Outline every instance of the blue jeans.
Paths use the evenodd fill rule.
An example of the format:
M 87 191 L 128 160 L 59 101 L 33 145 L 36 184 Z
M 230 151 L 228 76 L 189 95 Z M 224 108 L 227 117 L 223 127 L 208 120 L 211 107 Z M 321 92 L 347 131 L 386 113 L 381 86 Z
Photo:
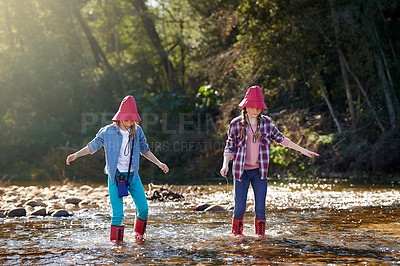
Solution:
M 251 170 L 245 170 L 242 176 L 242 180 L 240 182 L 234 178 L 234 188 L 235 194 L 234 198 L 235 202 L 234 213 L 234 219 L 243 219 L 246 208 L 247 195 L 248 193 L 250 182 L 254 192 L 255 204 L 255 218 L 260 219 L 266 219 L 265 208 L 265 203 L 267 192 L 267 179 L 261 179 L 261 175 L 258 168 Z
M 142 220 L 146 220 L 148 217 L 148 207 L 147 200 L 143 186 L 140 178 L 138 174 L 135 179 L 132 172 L 129 178 L 130 184 L 128 188 L 129 193 L 133 200 L 137 209 L 137 217 Z M 111 204 L 112 208 L 112 220 L 111 224 L 115 226 L 121 226 L 124 217 L 123 208 L 123 197 L 118 197 L 118 189 L 117 184 L 114 179 L 114 182 L 110 182 L 110 177 L 108 183 L 110 199 Z M 117 171 L 116 177 L 119 178 L 119 172 Z M 121 173 L 126 176 L 127 176 L 127 173 Z

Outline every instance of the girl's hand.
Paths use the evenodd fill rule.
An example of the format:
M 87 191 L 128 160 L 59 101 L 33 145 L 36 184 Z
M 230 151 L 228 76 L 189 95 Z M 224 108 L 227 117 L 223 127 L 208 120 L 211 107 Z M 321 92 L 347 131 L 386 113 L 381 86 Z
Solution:
M 308 150 L 306 149 L 304 149 L 300 152 L 304 155 L 310 157 L 314 156 L 318 156 L 320 155 L 316 153 Z
M 70 154 L 66 159 L 66 164 L 69 165 L 71 164 L 69 163 L 73 161 L 76 160 L 77 156 L 77 155 L 75 152 L 74 154 Z
M 158 166 L 165 174 L 169 172 L 169 169 L 167 165 L 161 162 L 160 163 Z
M 220 171 L 220 174 L 224 177 L 226 177 L 229 170 L 229 166 L 223 166 Z

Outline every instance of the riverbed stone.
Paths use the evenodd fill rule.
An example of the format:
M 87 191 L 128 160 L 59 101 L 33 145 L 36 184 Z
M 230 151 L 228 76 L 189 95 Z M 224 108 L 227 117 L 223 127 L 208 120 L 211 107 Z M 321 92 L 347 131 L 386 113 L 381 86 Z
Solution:
M 4 213 L 0 212 L 0 218 L 5 218 L 6 217 Z
M 66 217 L 73 216 L 66 210 L 54 210 L 56 211 L 52 212 L 51 216 L 54 217 Z
M 85 192 L 89 192 L 93 191 L 93 187 L 92 187 L 88 185 L 82 185 L 80 188 L 80 190 Z
M 30 200 L 25 203 L 25 205 L 28 205 L 32 207 L 47 207 L 47 204 L 46 204 L 42 201 L 38 199 L 34 199 L 36 200 Z
M 7 214 L 8 217 L 19 217 L 26 216 L 26 212 L 25 208 L 17 208 L 10 210 Z
M 31 212 L 30 215 L 39 216 L 46 216 L 47 214 L 46 208 L 44 208 L 40 207 L 42 208 L 38 208 Z
M 15 195 L 3 198 L 3 201 L 9 203 L 15 203 L 19 201 L 19 197 L 17 196 L 13 196 Z
M 207 212 L 223 212 L 228 211 L 225 208 L 219 205 L 212 205 L 210 206 L 203 211 Z
M 64 208 L 67 210 L 72 210 L 76 209 L 78 205 L 74 204 L 66 204 Z
M 82 200 L 78 198 L 68 198 L 64 200 L 66 201 L 65 202 L 68 204 L 79 204 Z
M 211 206 L 210 204 L 202 204 L 204 205 L 200 205 L 194 208 L 193 211 L 203 211 Z

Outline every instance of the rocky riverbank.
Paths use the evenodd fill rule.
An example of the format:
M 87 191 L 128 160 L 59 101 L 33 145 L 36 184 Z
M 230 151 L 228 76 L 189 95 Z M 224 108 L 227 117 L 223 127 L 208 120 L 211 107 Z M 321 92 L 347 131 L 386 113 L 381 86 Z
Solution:
M 0 218 L 13 217 L 36 216 L 68 217 L 73 216 L 75 211 L 82 211 L 82 209 L 111 209 L 109 197 L 108 187 L 104 186 L 94 187 L 87 185 L 76 185 L 71 183 L 63 185 L 46 187 L 32 186 L 18 186 L 0 187 Z M 198 211 L 226 211 L 230 209 L 229 203 L 225 201 L 225 206 L 219 206 L 220 199 L 211 199 L 205 196 L 206 189 L 196 186 L 180 187 L 177 192 L 173 190 L 172 186 L 150 184 L 145 187 L 147 197 L 149 201 L 167 202 L 182 202 L 187 206 L 189 210 Z M 132 199 L 126 197 L 128 201 Z

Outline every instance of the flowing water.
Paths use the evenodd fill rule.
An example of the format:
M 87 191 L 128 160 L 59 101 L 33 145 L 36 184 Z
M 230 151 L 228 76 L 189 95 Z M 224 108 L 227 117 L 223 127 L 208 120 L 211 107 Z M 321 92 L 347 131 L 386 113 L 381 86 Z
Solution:
M 135 212 L 134 205 L 130 199 L 126 200 L 125 225 L 125 243 L 115 244 L 109 242 L 110 209 L 105 207 L 80 209 L 73 210 L 73 216 L 67 218 L 39 217 L 4 218 L 0 219 L 1 234 L 0 241 L 0 264 L 5 265 L 37 264 L 70 265 L 83 265 L 140 264 L 145 265 L 168 264 L 197 265 L 281 264 L 290 265 L 308 264 L 317 265 L 337 265 L 350 264 L 385 265 L 400 264 L 400 189 L 396 186 L 363 188 L 332 182 L 316 182 L 312 183 L 290 182 L 284 183 L 270 181 L 267 199 L 267 224 L 266 239 L 260 240 L 253 238 L 253 194 L 249 192 L 248 207 L 244 221 L 244 229 L 245 239 L 233 239 L 230 233 L 231 227 L 232 211 L 218 212 L 196 212 L 191 210 L 197 205 L 205 203 L 217 204 L 227 209 L 231 209 L 233 205 L 232 187 L 222 185 L 204 186 L 196 193 L 187 193 L 184 201 L 176 202 L 149 202 L 150 211 L 147 229 L 147 240 L 142 244 L 135 243 L 132 237 Z M 187 187 L 172 187 L 179 190 Z

